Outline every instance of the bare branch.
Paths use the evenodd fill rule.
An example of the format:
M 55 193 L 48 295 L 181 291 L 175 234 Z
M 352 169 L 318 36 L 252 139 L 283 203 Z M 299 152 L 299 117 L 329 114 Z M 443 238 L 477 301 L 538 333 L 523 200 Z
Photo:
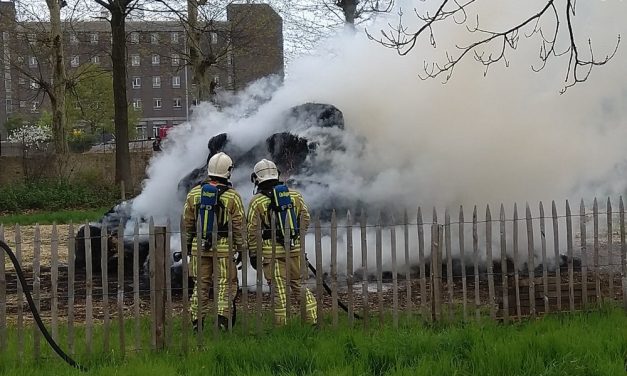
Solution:
M 474 18 L 474 24 L 465 26 L 468 33 L 478 35 L 475 40 L 466 45 L 456 45 L 458 52 L 455 56 L 447 53 L 444 63 L 424 64 L 423 73 L 418 75 L 423 79 L 433 78 L 443 75 L 445 83 L 452 75 L 454 68 L 467 54 L 471 53 L 475 60 L 485 66 L 484 76 L 492 65 L 502 61 L 506 67 L 509 66 L 508 51 L 517 49 L 521 33 L 527 39 L 537 37 L 540 41 L 539 56 L 539 64 L 531 66 L 532 71 L 537 72 L 543 69 L 551 57 L 558 57 L 568 54 L 569 59 L 562 93 L 576 84 L 587 80 L 595 66 L 604 65 L 616 55 L 620 42 L 620 35 L 617 36 L 617 42 L 613 50 L 602 59 L 596 58 L 591 41 L 587 41 L 589 57 L 585 58 L 581 56 L 573 22 L 576 6 L 576 0 L 567 0 L 562 14 L 553 0 L 546 0 L 546 2 L 538 11 L 507 28 L 499 31 L 485 29 L 480 27 L 479 14 Z M 435 25 L 451 17 L 456 24 L 464 24 L 468 22 L 467 10 L 475 0 L 469 0 L 463 3 L 456 0 L 441 0 L 434 14 L 420 14 L 416 9 L 415 13 L 420 25 L 415 32 L 409 32 L 400 12 L 398 25 L 381 31 L 381 37 L 377 38 L 368 33 L 369 38 L 386 47 L 396 49 L 400 56 L 404 56 L 414 49 L 419 41 L 423 38 L 432 46 L 436 46 L 434 33 Z M 557 51 L 556 46 L 559 34 L 567 31 L 568 47 L 563 51 Z M 499 48 L 495 54 L 478 49 L 496 44 Z M 551 19 L 555 25 L 547 33 L 542 26 Z M 565 31 L 562 22 L 565 18 Z M 526 31 L 528 27 L 532 27 L 530 31 Z

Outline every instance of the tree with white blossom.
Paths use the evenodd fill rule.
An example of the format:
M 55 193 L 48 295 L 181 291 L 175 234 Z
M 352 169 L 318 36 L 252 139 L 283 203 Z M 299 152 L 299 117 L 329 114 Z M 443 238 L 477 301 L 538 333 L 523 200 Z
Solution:
M 9 134 L 8 141 L 22 144 L 24 153 L 25 155 L 28 151 L 35 150 L 42 151 L 46 150 L 48 144 L 52 139 L 52 133 L 49 125 L 44 125 L 28 124 L 14 130 Z

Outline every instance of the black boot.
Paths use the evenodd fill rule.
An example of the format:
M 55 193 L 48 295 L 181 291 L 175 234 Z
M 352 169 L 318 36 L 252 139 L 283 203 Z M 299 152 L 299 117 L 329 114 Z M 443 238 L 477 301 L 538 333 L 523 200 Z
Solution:
M 198 319 L 196 319 L 192 321 L 192 325 L 193 331 L 194 333 L 198 333 L 199 326 L 198 323 Z M 204 328 L 204 319 L 202 319 L 201 322 L 202 327 Z
M 229 321 L 230 320 L 226 317 L 221 315 L 218 315 L 218 326 L 221 331 L 228 331 Z

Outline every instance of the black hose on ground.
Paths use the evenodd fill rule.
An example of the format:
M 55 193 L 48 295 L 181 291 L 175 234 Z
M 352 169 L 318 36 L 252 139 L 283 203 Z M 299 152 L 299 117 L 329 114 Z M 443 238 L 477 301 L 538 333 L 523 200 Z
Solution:
M 38 327 L 47 341 L 55 352 L 69 365 L 81 371 L 87 371 L 87 369 L 80 365 L 64 352 L 54 340 L 46 328 L 35 305 L 22 270 L 20 265 L 15 255 L 9 246 L 4 241 L 0 240 L 0 247 L 8 254 L 11 261 L 15 268 L 19 280 L 21 284 L 29 306 L 35 321 Z
M 328 285 L 323 279 L 322 283 L 325 290 L 329 295 L 332 295 L 332 291 L 330 287 Z M 337 302 L 341 309 L 348 313 L 348 308 L 343 302 L 338 299 Z M 314 266 L 308 261 L 307 261 L 309 269 L 311 270 L 314 275 L 317 275 L 317 272 Z M 356 319 L 360 320 L 363 318 L 358 314 L 354 312 L 353 311 L 353 315 Z

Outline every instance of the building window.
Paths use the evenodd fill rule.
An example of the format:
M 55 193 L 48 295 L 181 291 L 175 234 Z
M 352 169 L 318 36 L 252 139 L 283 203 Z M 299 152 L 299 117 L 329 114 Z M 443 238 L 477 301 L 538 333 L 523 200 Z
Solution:
M 178 44 L 179 42 L 179 33 L 177 32 L 172 32 L 171 35 L 171 43 L 174 44 Z
M 18 84 L 21 85 L 25 85 L 26 83 L 26 79 L 23 77 L 19 77 L 18 80 Z
M 79 40 L 77 35 L 73 33 L 73 34 L 70 35 L 70 44 L 71 44 L 75 45 L 79 43 Z
M 157 54 L 153 54 L 152 57 L 152 65 L 159 65 L 160 63 L 160 56 Z
M 146 126 L 144 125 L 139 125 L 137 126 L 136 127 L 136 140 L 139 140 L 146 139 Z
M 130 56 L 132 57 L 131 58 L 132 66 L 140 66 L 140 56 L 138 54 L 134 54 Z
M 40 112 L 39 111 L 39 102 L 37 101 L 33 101 L 32 104 L 31 108 L 31 112 L 36 113 Z
M 26 108 L 27 102 L 23 100 L 19 102 L 19 107 L 22 108 Z
M 161 109 L 162 107 L 162 99 L 160 98 L 154 98 L 153 101 L 153 105 L 154 109 Z
M 172 54 L 171 57 L 171 62 L 172 66 L 179 66 L 180 62 L 180 58 L 179 54 Z
M 8 114 L 12 113 L 12 99 L 6 99 L 6 113 Z
M 100 64 L 100 57 L 97 55 L 91 57 L 91 62 L 94 64 Z
M 97 33 L 92 33 L 90 37 L 90 41 L 92 45 L 98 44 L 99 38 L 99 34 Z
M 35 90 L 39 89 L 39 83 L 34 80 L 31 80 L 30 83 L 30 88 L 31 90 Z
M 138 98 L 135 98 L 133 101 L 133 107 L 135 111 L 141 110 L 142 106 L 142 100 Z
M 152 84 L 153 88 L 160 88 L 161 86 L 161 77 L 159 76 L 153 76 L 152 79 Z
M 180 88 L 180 76 L 173 76 L 172 79 L 172 87 L 175 88 Z
M 37 60 L 35 56 L 30 56 L 29 59 L 29 66 L 32 67 L 36 67 L 37 65 Z
M 192 100 L 192 104 L 193 106 L 197 106 L 199 103 L 198 99 L 194 98 Z
M 211 44 L 217 44 L 218 42 L 218 36 L 216 32 L 211 32 L 210 34 L 211 40 Z
M 151 36 L 151 44 L 158 44 L 159 42 L 159 38 L 157 33 L 152 33 Z
M 71 62 L 70 63 L 71 67 L 78 67 L 80 62 L 79 56 L 77 55 L 76 55 L 71 58 Z
M 220 79 L 219 75 L 215 75 L 213 79 L 213 82 L 217 85 L 221 84 L 220 83 Z
M 133 32 L 130 34 L 131 38 L 131 43 L 136 44 L 138 44 L 140 40 L 140 37 L 138 32 Z
M 182 107 L 181 102 L 181 98 L 174 98 L 173 101 L 173 107 L 176 108 L 180 108 Z
M 141 78 L 139 77 L 133 77 L 132 80 L 132 87 L 135 88 L 140 88 L 141 86 Z

